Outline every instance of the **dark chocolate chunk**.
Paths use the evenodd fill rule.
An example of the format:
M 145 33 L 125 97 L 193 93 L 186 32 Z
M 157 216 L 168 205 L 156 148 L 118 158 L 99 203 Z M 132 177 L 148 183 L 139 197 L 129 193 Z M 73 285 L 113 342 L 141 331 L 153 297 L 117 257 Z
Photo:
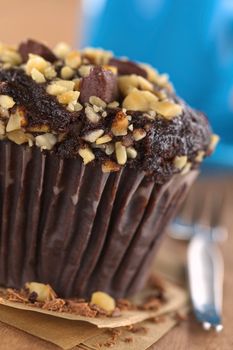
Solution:
M 22 58 L 24 64 L 28 59 L 28 57 L 30 53 L 38 55 L 42 57 L 48 61 L 52 63 L 56 61 L 58 59 L 57 58 L 49 48 L 43 44 L 31 39 L 29 39 L 26 41 L 21 43 L 19 46 L 18 50 Z
M 145 70 L 137 64 L 131 61 L 123 61 L 115 58 L 111 58 L 109 62 L 109 64 L 118 68 L 118 75 L 129 75 L 134 74 L 147 78 L 147 74 L 146 70 Z
M 106 70 L 100 66 L 96 66 L 91 69 L 89 76 L 83 78 L 80 85 L 80 97 L 79 99 L 81 103 L 89 102 L 89 98 L 92 96 L 96 96 L 100 98 L 107 103 L 114 101 L 117 97 L 117 77 L 110 70 Z

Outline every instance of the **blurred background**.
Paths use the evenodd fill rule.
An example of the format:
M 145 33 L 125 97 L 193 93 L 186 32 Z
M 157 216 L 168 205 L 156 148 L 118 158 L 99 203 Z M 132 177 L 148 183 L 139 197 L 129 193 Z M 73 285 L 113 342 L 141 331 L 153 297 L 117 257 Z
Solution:
M 216 166 L 221 169 L 233 169 L 233 0 L 96 0 L 43 0 L 39 1 L 25 0 L 9 0 L 1 2 L 0 23 L 1 41 L 6 43 L 15 44 L 28 37 L 44 41 L 53 46 L 59 41 L 64 41 L 77 47 L 89 46 L 102 47 L 113 51 L 118 56 L 125 56 L 138 61 L 152 63 L 161 73 L 167 72 L 175 86 L 178 94 L 194 107 L 203 111 L 208 115 L 215 132 L 220 135 L 221 141 L 214 155 L 206 163 L 209 169 Z

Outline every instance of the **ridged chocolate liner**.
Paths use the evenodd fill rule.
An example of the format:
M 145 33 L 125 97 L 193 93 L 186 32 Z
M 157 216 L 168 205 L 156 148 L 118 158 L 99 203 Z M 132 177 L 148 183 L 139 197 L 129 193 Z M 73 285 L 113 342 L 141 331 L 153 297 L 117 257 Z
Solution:
M 169 182 L 162 186 L 146 181 L 145 173 L 126 168 L 119 172 L 108 174 L 103 174 L 99 165 L 84 166 L 81 160 L 60 160 L 53 155 L 41 153 L 39 149 L 20 146 L 2 141 L 0 147 L 0 282 L 2 286 L 20 288 L 28 281 L 37 281 L 50 284 L 60 296 L 67 297 L 73 296 L 88 297 L 94 290 L 103 290 L 118 298 L 131 294 L 142 288 L 148 275 L 150 263 L 154 256 L 154 252 L 167 223 L 175 213 L 179 203 L 198 174 L 195 170 L 184 176 L 176 175 Z

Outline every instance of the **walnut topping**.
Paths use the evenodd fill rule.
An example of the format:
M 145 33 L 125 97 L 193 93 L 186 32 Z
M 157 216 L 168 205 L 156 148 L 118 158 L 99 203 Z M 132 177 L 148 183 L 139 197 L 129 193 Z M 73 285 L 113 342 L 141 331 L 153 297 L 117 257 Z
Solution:
M 137 157 L 137 153 L 136 149 L 132 147 L 128 147 L 126 150 L 128 158 L 135 159 Z
M 42 135 L 40 135 L 35 137 L 35 141 L 36 145 L 37 146 L 41 148 L 41 150 L 51 150 L 56 143 L 57 141 L 56 136 L 50 133 L 46 133 Z
M 29 75 L 33 74 L 32 73 L 33 68 L 37 69 L 37 70 L 43 74 L 44 74 L 45 69 L 51 65 L 50 62 L 46 61 L 43 57 L 33 54 L 29 54 L 29 58 L 26 64 L 25 69 L 27 74 Z
M 159 74 L 158 71 L 148 64 L 141 64 L 142 67 L 146 70 L 147 74 L 148 80 L 162 87 L 164 87 L 168 89 L 166 90 L 173 91 L 173 88 L 170 82 L 169 81 L 169 76 L 166 74 Z
M 105 107 L 106 109 L 106 103 L 100 98 L 96 96 L 91 96 L 89 99 L 90 104 L 93 104 L 91 105 L 96 106 L 104 109 Z
M 89 48 L 85 48 L 83 51 L 84 56 L 88 58 L 92 64 L 93 63 L 94 63 L 98 65 L 107 65 L 109 61 L 109 59 L 113 56 L 112 52 L 103 50 L 101 49 Z
M 80 77 L 85 77 L 89 76 L 91 68 L 94 66 L 91 65 L 82 65 L 81 67 L 80 65 L 79 71 L 78 69 L 80 75 L 82 76 Z
M 116 305 L 115 301 L 111 296 L 106 293 L 99 291 L 95 292 L 94 292 L 91 297 L 91 304 L 94 304 L 107 311 L 107 312 L 111 312 L 115 309 Z
M 15 131 L 8 132 L 7 135 L 8 139 L 17 144 L 20 145 L 24 143 L 29 143 L 29 146 L 32 146 L 33 143 L 32 143 L 34 139 L 33 136 L 27 133 L 25 133 L 21 130 L 13 130 Z
M 115 148 L 114 144 L 110 143 L 106 145 L 105 149 L 105 153 L 108 155 L 110 155 L 114 153 L 115 149 Z
M 129 110 L 137 110 L 145 112 L 148 111 L 153 110 L 165 117 L 167 119 L 171 119 L 176 116 L 180 115 L 182 112 L 182 106 L 173 102 L 169 101 L 158 101 L 158 99 L 155 95 L 148 91 L 143 91 L 136 89 L 138 88 L 133 88 L 123 101 L 123 107 Z
M 135 141 L 139 141 L 145 137 L 146 135 L 146 131 L 144 129 L 140 128 L 136 129 L 134 129 L 133 132 L 133 137 Z
M 80 52 L 76 51 L 72 51 L 68 53 L 65 58 L 65 64 L 71 68 L 73 69 L 77 69 L 81 64 L 81 56 Z
M 130 75 L 120 76 L 118 79 L 118 85 L 120 90 L 122 94 L 126 96 L 133 88 L 137 88 L 140 90 L 144 90 L 153 91 L 153 84 L 141 76 L 134 74 Z
M 22 61 L 20 54 L 13 48 L 6 46 L 2 44 L 0 44 L 0 60 L 5 63 L 9 63 L 11 65 L 19 65 Z
M 41 73 L 38 69 L 34 68 L 31 71 L 31 75 L 32 79 L 38 83 L 44 83 L 46 80 L 44 74 Z
M 84 164 L 87 164 L 95 159 L 95 155 L 94 154 L 89 147 L 84 147 L 86 148 L 80 148 L 78 152 L 79 154 L 83 159 Z
M 63 66 L 65 67 L 62 67 L 61 71 L 60 75 L 61 74 L 62 79 L 71 79 L 74 75 L 74 70 L 68 66 Z
M 187 162 L 183 169 L 181 173 L 181 175 L 183 175 L 187 174 L 190 170 L 192 166 L 192 163 L 191 162 Z
M 186 155 L 182 156 L 176 156 L 174 160 L 174 165 L 176 168 L 181 170 L 182 169 L 183 169 L 186 164 L 188 159 Z
M 109 109 L 110 108 L 114 109 L 118 107 L 119 107 L 119 102 L 115 101 L 112 102 L 107 105 Z
M 109 135 L 105 135 L 101 137 L 100 136 L 97 140 L 96 138 L 96 144 L 99 145 L 107 143 L 111 141 L 112 141 L 112 137 Z
M 53 50 L 53 51 L 58 58 L 63 59 L 66 57 L 71 50 L 70 46 L 67 43 L 61 42 L 57 44 Z
M 123 107 L 129 110 L 136 111 L 146 111 L 153 110 L 153 107 L 154 103 L 158 101 L 158 99 L 155 95 L 148 91 L 143 91 L 136 89 L 138 88 L 133 88 L 126 97 L 123 102 Z
M 65 104 L 76 103 L 78 98 L 80 94 L 80 92 L 78 91 L 68 91 L 66 92 L 65 92 L 57 96 L 58 101 L 62 104 Z
M 197 162 L 201 163 L 202 162 L 205 155 L 205 152 L 201 150 L 199 151 L 198 152 L 194 160 Z
M 129 124 L 127 116 L 121 111 L 119 111 L 116 115 L 113 121 L 111 129 L 112 133 L 116 136 L 122 136 L 127 135 L 127 129 Z
M 115 144 L 115 148 L 116 156 L 118 164 L 123 165 L 126 163 L 127 159 L 126 147 L 121 144 L 123 143 L 119 142 L 116 142 Z
M 45 77 L 47 78 L 45 79 L 51 80 L 57 76 L 57 73 L 54 68 L 50 65 L 50 67 L 49 65 L 46 69 L 45 67 L 44 73 Z
M 103 135 L 104 131 L 103 129 L 98 129 L 96 130 L 90 131 L 89 133 L 82 137 L 84 140 L 92 143 L 96 141 L 97 139 Z
M 153 105 L 153 109 L 164 117 L 169 120 L 173 118 L 174 117 L 179 116 L 182 112 L 183 111 L 182 106 L 173 102 L 169 101 L 158 101 Z
M 212 134 L 210 140 L 210 142 L 208 150 L 211 152 L 213 152 L 215 149 L 220 139 L 218 135 L 214 134 Z
M 45 284 L 34 282 L 29 282 L 25 284 L 25 289 L 29 291 L 30 294 L 32 294 L 33 293 L 36 297 L 36 301 L 44 302 L 47 301 L 55 299 L 57 297 L 56 294 L 49 284 Z M 30 299 L 30 295 L 29 296 Z
M 21 124 L 20 115 L 16 113 L 17 114 L 12 114 L 9 119 L 8 123 L 6 127 L 6 131 L 8 132 L 20 129 L 21 128 Z
M 100 121 L 100 116 L 95 112 L 91 106 L 86 106 L 85 111 L 86 117 L 93 123 L 98 123 L 99 119 Z
M 8 109 L 12 108 L 15 104 L 15 102 L 12 97 L 11 97 L 7 95 L 0 95 L 0 106 L 4 109 Z
M 57 80 L 52 82 L 47 88 L 46 91 L 51 95 L 57 96 L 62 94 L 66 92 L 73 91 L 74 87 L 75 87 L 75 83 L 73 81 L 65 80 L 64 80 L 60 79 L 62 80 Z

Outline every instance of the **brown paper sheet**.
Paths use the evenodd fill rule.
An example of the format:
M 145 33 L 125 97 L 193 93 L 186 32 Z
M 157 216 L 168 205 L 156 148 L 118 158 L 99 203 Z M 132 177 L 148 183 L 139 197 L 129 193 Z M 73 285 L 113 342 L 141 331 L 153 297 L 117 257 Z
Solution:
M 109 348 L 103 344 L 109 341 L 111 329 L 140 322 L 142 326 L 147 328 L 146 334 L 128 332 L 125 328 L 121 328 L 121 335 L 112 349 L 120 350 L 129 349 L 144 350 L 159 339 L 172 327 L 177 323 L 174 317 L 167 315 L 173 311 L 180 310 L 187 306 L 188 302 L 187 291 L 167 282 L 167 290 L 168 300 L 158 311 L 131 311 L 123 312 L 122 316 L 115 318 L 87 318 L 69 314 L 64 314 L 38 309 L 31 307 L 29 311 L 27 305 L 11 302 L 1 299 L 0 312 L 0 321 L 15 327 L 37 337 L 50 342 L 65 350 L 71 349 L 75 346 L 79 345 L 85 349 L 99 349 L 99 344 L 101 344 L 101 349 Z M 156 316 L 163 315 L 166 314 L 166 318 L 164 322 L 155 324 L 146 319 Z M 133 299 L 139 301 L 149 290 L 145 291 Z M 126 337 L 132 337 L 132 342 L 125 342 Z M 89 320 L 96 324 L 91 324 Z
M 50 311 L 39 308 L 33 307 L 17 302 L 13 302 L 0 298 L 0 304 L 13 308 L 23 310 L 27 312 L 38 313 L 48 315 L 53 317 L 65 319 L 75 321 L 85 321 L 97 326 L 99 328 L 114 328 L 118 327 L 131 325 L 145 320 L 149 318 L 161 315 L 178 309 L 187 304 L 188 298 L 187 291 L 179 287 L 167 282 L 166 287 L 167 302 L 162 305 L 157 311 L 122 311 L 121 316 L 117 317 L 104 317 L 92 318 L 88 317 L 80 316 L 73 314 Z M 134 300 L 138 302 L 146 295 L 151 291 L 145 290 L 144 292 L 134 298 Z

